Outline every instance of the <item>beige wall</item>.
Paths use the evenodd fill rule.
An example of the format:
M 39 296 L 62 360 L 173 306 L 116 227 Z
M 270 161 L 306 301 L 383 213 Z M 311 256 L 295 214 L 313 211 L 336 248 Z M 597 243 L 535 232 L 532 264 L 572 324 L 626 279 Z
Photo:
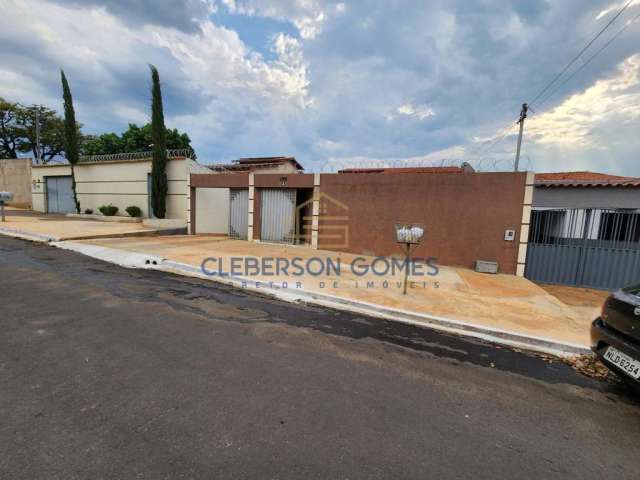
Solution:
M 229 231 L 229 188 L 200 188 L 196 190 L 196 230 L 198 234 L 222 234 L 227 235 Z
M 31 190 L 31 166 L 32 160 L 29 158 L 19 159 L 4 159 L 0 160 L 0 191 L 8 191 L 13 193 L 13 200 L 7 204 L 22 208 L 30 208 L 32 203 Z
M 149 202 L 147 178 L 151 171 L 151 160 L 141 161 L 121 161 L 81 164 L 76 167 L 77 192 L 82 211 L 89 208 L 96 213 L 101 205 L 112 204 L 119 208 L 118 215 L 126 215 L 125 209 L 129 206 L 138 206 L 145 217 L 149 216 L 148 202 Z M 167 213 L 166 218 L 181 219 L 188 219 L 188 190 L 189 172 L 193 161 L 188 159 L 173 159 L 168 162 L 167 170 L 168 184 Z M 70 166 L 62 166 L 34 166 L 32 173 L 34 184 L 32 192 L 34 210 L 46 212 L 46 176 L 70 175 Z
M 34 165 L 32 168 L 32 206 L 33 210 L 41 212 L 46 212 L 46 195 L 45 176 L 61 176 L 70 175 L 70 167 L 67 165 L 54 165 L 50 166 Z
M 283 163 L 278 165 L 262 168 L 255 168 L 252 172 L 256 174 L 279 173 L 286 174 L 293 173 L 297 173 L 298 171 L 295 165 L 289 162 Z

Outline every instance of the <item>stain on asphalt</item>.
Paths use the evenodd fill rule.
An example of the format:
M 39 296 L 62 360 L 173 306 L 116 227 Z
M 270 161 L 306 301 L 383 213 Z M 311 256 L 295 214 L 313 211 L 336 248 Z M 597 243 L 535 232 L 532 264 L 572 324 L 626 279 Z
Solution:
M 54 255 L 48 246 L 20 240 L 3 238 L 0 242 L 0 262 L 19 268 L 28 268 L 45 275 L 61 272 L 76 284 L 97 286 L 120 300 L 128 302 L 158 302 L 176 311 L 189 313 L 207 319 L 249 324 L 261 323 L 309 329 L 321 333 L 360 341 L 367 340 L 395 346 L 418 353 L 522 375 L 549 383 L 561 383 L 591 388 L 604 388 L 602 383 L 575 373 L 571 368 L 560 361 L 549 362 L 534 354 L 495 345 L 480 340 L 443 333 L 426 328 L 301 303 L 293 304 L 264 295 L 209 281 L 149 270 L 130 270 L 83 256 L 70 251 L 56 250 Z M 105 300 L 105 306 L 114 305 L 113 301 Z M 611 387 L 617 392 L 621 387 Z

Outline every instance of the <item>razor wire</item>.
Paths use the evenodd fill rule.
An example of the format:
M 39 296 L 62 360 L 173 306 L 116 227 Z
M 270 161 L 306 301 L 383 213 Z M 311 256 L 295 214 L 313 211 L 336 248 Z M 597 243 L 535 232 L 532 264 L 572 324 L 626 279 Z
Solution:
M 141 152 L 131 152 L 99 155 L 81 156 L 80 159 L 80 163 L 95 163 L 113 161 L 134 161 L 139 160 L 150 159 L 154 156 L 152 151 L 143 151 Z M 186 149 L 167 149 L 167 158 L 188 158 L 194 160 L 198 159 L 193 149 L 188 148 Z

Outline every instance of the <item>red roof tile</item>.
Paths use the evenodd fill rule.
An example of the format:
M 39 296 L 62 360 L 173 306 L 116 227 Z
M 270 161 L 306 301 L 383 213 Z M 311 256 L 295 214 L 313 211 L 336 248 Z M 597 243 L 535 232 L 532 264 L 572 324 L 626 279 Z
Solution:
M 547 186 L 551 187 L 556 186 L 569 187 L 567 186 L 582 187 L 624 186 L 640 186 L 640 178 L 634 177 L 628 177 L 588 171 L 576 171 L 572 172 L 561 172 L 539 173 L 535 174 L 535 184 L 539 186 Z

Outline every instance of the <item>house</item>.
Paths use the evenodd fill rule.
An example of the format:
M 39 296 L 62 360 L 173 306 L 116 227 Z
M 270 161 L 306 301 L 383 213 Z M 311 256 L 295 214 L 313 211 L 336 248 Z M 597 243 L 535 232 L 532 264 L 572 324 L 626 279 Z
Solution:
M 302 172 L 305 168 L 293 157 L 257 157 L 253 158 L 244 158 L 236 160 L 229 164 L 220 164 L 208 166 L 211 170 L 217 173 L 237 173 L 241 172 L 246 173 L 263 173 L 261 174 L 276 173 L 289 174 Z
M 533 194 L 533 174 L 521 172 L 474 172 L 471 168 L 455 167 L 420 168 L 414 169 L 358 169 L 324 174 L 243 172 L 209 175 L 191 174 L 190 234 L 227 236 L 243 240 L 291 244 L 306 244 L 312 248 L 376 256 L 403 255 L 403 246 L 396 243 L 395 223 L 422 223 L 426 230 L 425 240 L 413 250 L 414 257 L 435 257 L 440 264 L 473 268 L 477 260 L 496 261 L 502 273 L 523 275 L 531 198 Z
M 526 276 L 532 280 L 544 283 L 554 283 L 606 289 L 614 289 L 640 280 L 640 178 L 620 176 L 588 171 L 539 173 L 535 176 L 528 249 Z
M 152 217 L 151 200 L 151 152 L 83 157 L 75 167 L 76 187 L 82 213 L 88 209 L 97 214 L 100 206 L 111 204 L 119 208 L 118 214 L 125 214 L 125 209 L 130 206 L 136 206 L 141 209 L 143 217 Z M 70 164 L 48 164 L 46 165 L 33 165 L 31 169 L 31 191 L 33 210 L 46 213 L 75 213 L 75 207 L 73 199 Z M 189 219 L 189 179 L 192 172 L 213 174 L 209 169 L 184 155 L 184 152 L 169 151 L 167 166 L 168 188 L 166 219 L 184 220 L 185 227 Z
M 627 209 L 631 208 L 640 209 L 640 178 L 620 176 L 588 171 L 541 173 L 535 174 L 535 182 L 533 206 L 541 208 L 618 208 Z

